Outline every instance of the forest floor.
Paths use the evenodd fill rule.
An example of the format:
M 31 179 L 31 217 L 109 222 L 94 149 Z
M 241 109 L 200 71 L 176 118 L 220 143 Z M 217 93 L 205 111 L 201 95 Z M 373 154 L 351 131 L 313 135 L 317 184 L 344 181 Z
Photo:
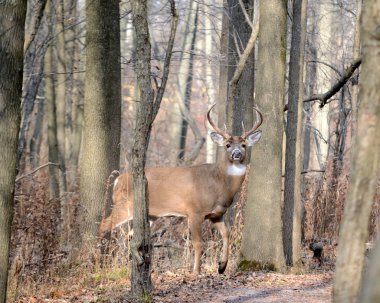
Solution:
M 285 303 L 290 302 L 294 303 L 309 302 L 307 303 L 331 302 L 331 274 L 326 273 L 320 274 L 294 275 L 288 275 L 269 272 L 250 272 L 248 273 L 238 273 L 232 276 L 222 276 L 210 275 L 204 276 L 192 281 L 187 281 L 186 278 L 177 278 L 175 282 L 160 284 L 155 292 L 154 298 L 155 302 L 203 302 L 254 303 L 272 303 L 277 302 Z M 165 276 L 160 279 L 164 280 Z
M 239 272 L 231 275 L 203 274 L 197 277 L 187 274 L 178 274 L 168 271 L 157 276 L 153 273 L 152 278 L 154 283 L 153 302 L 179 302 L 199 302 L 258 303 L 295 303 L 299 302 L 316 303 L 331 302 L 332 278 L 332 272 L 324 272 L 309 274 L 282 274 L 271 272 Z M 134 302 L 129 295 L 130 282 L 127 278 L 123 279 L 104 281 L 95 283 L 91 286 L 87 283 L 80 285 L 80 283 L 62 284 L 58 282 L 56 286 L 46 287 L 38 294 L 22 298 L 15 301 L 21 303 L 28 302 L 33 303 L 52 302 L 56 303 L 77 302 Z
M 153 233 L 154 246 L 152 279 L 153 285 L 152 300 L 144 302 L 172 303 L 198 302 L 261 303 L 305 303 L 331 303 L 332 280 L 334 259 L 335 254 L 334 245 L 326 246 L 324 250 L 324 262 L 319 265 L 313 261 L 313 253 L 306 245 L 302 251 L 303 268 L 296 275 L 294 271 L 283 273 L 265 271 L 239 271 L 237 264 L 238 250 L 232 248 L 228 267 L 224 275 L 220 275 L 216 273 L 217 264 L 221 243 L 212 233 L 203 235 L 207 242 L 202 260 L 202 275 L 196 276 L 189 273 L 191 263 L 191 250 L 186 237 L 187 223 L 181 220 L 166 222 L 167 220 L 155 225 Z M 131 266 L 128 258 L 129 250 L 128 242 L 115 242 L 114 250 L 103 268 L 99 266 L 99 256 L 90 259 L 84 258 L 82 262 L 66 266 L 64 261 L 50 264 L 45 271 L 33 271 L 31 267 L 27 268 L 14 275 L 9 284 L 8 302 L 21 303 L 84 303 L 107 302 L 113 303 L 130 302 L 139 302 L 130 297 L 130 272 Z M 206 228 L 206 233 L 211 230 Z

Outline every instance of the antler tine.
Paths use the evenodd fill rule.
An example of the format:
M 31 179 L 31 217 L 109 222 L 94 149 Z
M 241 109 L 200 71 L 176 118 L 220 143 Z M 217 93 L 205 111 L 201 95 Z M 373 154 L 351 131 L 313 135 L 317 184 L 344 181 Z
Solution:
M 216 126 L 212 120 L 210 114 L 212 109 L 215 107 L 216 103 L 214 103 L 210 108 L 208 111 L 206 116 L 209 123 L 214 130 L 225 138 L 229 138 L 230 136 L 227 132 L 222 130 Z
M 263 121 L 263 116 L 261 112 L 260 112 L 258 108 L 255 107 L 253 108 L 256 112 L 256 121 L 252 128 L 248 131 L 243 133 L 242 138 L 244 138 L 244 139 L 255 131 L 259 128 Z

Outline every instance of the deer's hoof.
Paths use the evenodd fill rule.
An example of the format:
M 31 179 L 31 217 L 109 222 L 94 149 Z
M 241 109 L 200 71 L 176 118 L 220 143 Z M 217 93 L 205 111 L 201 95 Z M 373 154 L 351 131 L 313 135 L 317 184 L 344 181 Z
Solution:
M 218 271 L 219 274 L 223 274 L 226 268 L 227 264 L 227 262 L 219 262 Z

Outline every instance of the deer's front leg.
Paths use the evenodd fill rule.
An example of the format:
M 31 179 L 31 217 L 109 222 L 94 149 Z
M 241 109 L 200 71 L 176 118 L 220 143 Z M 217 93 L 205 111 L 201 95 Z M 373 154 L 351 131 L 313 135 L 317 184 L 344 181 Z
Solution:
M 214 225 L 219 231 L 222 237 L 223 242 L 222 253 L 221 258 L 219 262 L 218 273 L 220 274 L 224 273 L 225 270 L 228 262 L 229 246 L 228 240 L 229 234 L 228 229 L 225 224 L 223 217 L 219 217 L 221 218 L 211 220 L 214 224 Z
M 202 226 L 203 218 L 201 217 L 192 216 L 191 218 L 190 216 L 188 222 L 191 235 L 191 240 L 193 245 L 194 251 L 194 263 L 193 272 L 197 275 L 201 274 L 200 273 L 200 261 L 202 246 Z

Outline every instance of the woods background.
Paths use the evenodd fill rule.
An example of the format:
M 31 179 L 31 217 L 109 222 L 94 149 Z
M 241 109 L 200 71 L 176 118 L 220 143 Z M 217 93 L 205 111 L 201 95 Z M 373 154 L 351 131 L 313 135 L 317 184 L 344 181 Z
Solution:
M 358 128 L 358 114 L 361 104 L 359 93 L 361 55 L 360 26 L 361 0 L 333 0 L 307 1 L 306 19 L 292 15 L 297 1 L 273 1 L 279 10 L 264 14 L 267 1 L 251 0 L 175 0 L 178 26 L 170 61 L 170 70 L 162 102 L 153 125 L 147 150 L 146 166 L 173 166 L 215 162 L 216 148 L 209 138 L 204 121 L 207 109 L 217 102 L 218 126 L 238 135 L 253 124 L 253 106 L 257 105 L 264 113 L 263 144 L 253 150 L 250 175 L 234 205 L 227 215 L 227 220 L 232 229 L 231 244 L 232 263 L 228 271 L 254 266 L 241 260 L 251 260 L 252 245 L 245 238 L 252 234 L 253 247 L 261 246 L 253 260 L 259 259 L 278 268 L 299 262 L 309 270 L 332 269 L 336 258 L 340 227 L 349 186 L 353 145 Z M 127 1 L 110 1 L 109 7 L 91 6 L 98 1 L 52 0 L 28 1 L 25 25 L 24 70 L 22 89 L 22 114 L 17 153 L 17 171 L 11 243 L 8 298 L 16 300 L 36 291 L 59 276 L 75 273 L 85 280 L 83 270 L 94 271 L 102 263 L 96 245 L 86 243 L 84 234 L 98 225 L 106 199 L 107 178 L 114 168 L 124 172 L 130 170 L 139 96 L 136 79 L 136 38 L 132 22 L 131 2 Z M 157 274 L 171 269 L 187 271 L 190 257 L 187 223 L 183 218 L 162 218 L 151 227 L 151 238 L 154 248 L 153 270 Z M 285 158 L 287 147 L 285 132 L 300 145 L 287 153 L 303 159 L 299 168 L 290 163 L 287 171 L 294 169 L 298 177 L 292 184 L 300 195 L 302 219 L 298 236 L 302 243 L 299 257 L 283 256 L 282 225 L 291 224 L 282 213 L 286 180 Z M 156 95 L 161 86 L 173 15 L 169 1 L 148 1 L 148 22 L 150 31 L 152 92 Z M 119 275 L 127 275 L 129 246 L 124 236 L 129 231 L 118 230 L 113 236 L 112 248 L 105 263 Z M 303 57 L 298 65 L 300 87 L 295 106 L 299 108 L 299 127 L 287 116 L 294 111 L 290 73 L 298 66 L 291 64 L 291 49 L 298 42 Z M 220 240 L 215 230 L 204 228 L 203 263 L 210 268 L 216 268 Z M 379 171 L 377 167 L 377 190 L 372 203 L 367 238 L 362 240 L 372 246 L 379 229 L 380 193 Z M 261 31 L 246 62 L 235 88 L 231 80 L 254 31 L 258 31 L 258 23 Z M 92 217 L 86 219 L 88 195 L 94 195 L 100 201 Z M 292 41 L 292 23 L 298 17 L 305 40 Z M 261 217 L 270 221 L 271 233 L 258 232 L 255 226 Z M 276 81 L 283 82 L 283 91 L 276 89 L 273 99 L 268 98 L 268 92 L 276 86 Z M 108 60 L 108 69 L 95 66 L 99 60 Z M 276 192 L 262 186 L 272 179 Z M 269 200 L 267 207 L 257 206 L 256 200 Z M 106 31 L 102 34 L 97 27 L 91 39 L 90 32 L 99 24 Z M 84 130 L 90 118 L 97 127 Z M 267 256 L 267 251 L 281 251 L 281 255 Z M 312 252 L 319 248 L 324 252 L 321 258 Z M 259 60 L 266 52 L 269 57 L 265 64 Z M 102 158 L 96 152 L 100 149 L 107 151 Z M 270 216 L 276 207 L 278 214 Z M 88 228 L 82 227 L 89 219 Z

